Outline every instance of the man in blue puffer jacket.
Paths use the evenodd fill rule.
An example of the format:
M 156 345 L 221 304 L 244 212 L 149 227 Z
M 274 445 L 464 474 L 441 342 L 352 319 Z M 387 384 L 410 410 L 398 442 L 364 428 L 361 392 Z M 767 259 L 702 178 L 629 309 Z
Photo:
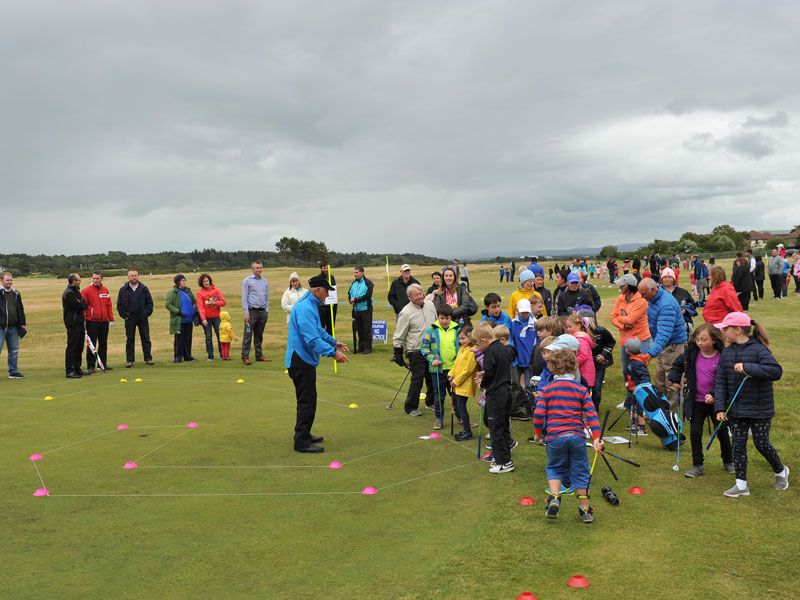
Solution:
M 652 278 L 643 278 L 640 282 L 638 288 L 640 293 L 648 302 L 647 312 L 649 328 L 651 335 L 651 344 L 648 352 L 645 356 L 651 358 L 656 358 L 656 365 L 654 385 L 658 391 L 667 396 L 673 411 L 677 405 L 677 392 L 667 385 L 667 376 L 676 358 L 683 355 L 688 337 L 681 307 L 672 295 L 664 290 Z

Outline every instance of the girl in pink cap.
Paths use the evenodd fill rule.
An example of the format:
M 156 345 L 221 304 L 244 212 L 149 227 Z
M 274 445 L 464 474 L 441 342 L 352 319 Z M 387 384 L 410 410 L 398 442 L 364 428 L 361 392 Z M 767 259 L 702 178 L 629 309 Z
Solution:
M 752 434 L 754 445 L 771 466 L 775 476 L 774 488 L 780 491 L 788 489 L 789 468 L 784 465 L 769 439 L 771 420 L 775 413 L 773 383 L 782 377 L 782 369 L 768 348 L 769 341 L 764 328 L 742 312 L 731 312 L 714 326 L 722 330 L 727 346 L 721 354 L 715 380 L 713 395 L 717 421 L 727 420 L 731 432 L 736 484 L 723 494 L 728 497 L 750 496 L 747 480 L 747 449 L 748 429 Z

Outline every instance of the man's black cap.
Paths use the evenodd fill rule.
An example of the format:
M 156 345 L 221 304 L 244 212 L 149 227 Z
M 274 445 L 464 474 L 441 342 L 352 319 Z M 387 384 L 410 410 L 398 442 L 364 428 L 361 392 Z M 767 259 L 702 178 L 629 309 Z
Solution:
M 320 274 L 313 277 L 308 280 L 309 287 L 320 287 L 324 288 L 329 291 L 335 289 L 328 282 L 327 276 Z

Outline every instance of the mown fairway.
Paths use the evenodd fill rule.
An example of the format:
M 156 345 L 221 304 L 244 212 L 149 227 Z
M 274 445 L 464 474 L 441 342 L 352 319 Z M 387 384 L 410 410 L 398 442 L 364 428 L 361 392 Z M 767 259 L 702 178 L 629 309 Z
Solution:
M 335 375 L 329 359 L 318 370 L 320 400 L 315 430 L 326 438 L 324 455 L 300 455 L 291 450 L 295 395 L 283 365 L 286 324 L 279 302 L 290 270 L 266 270 L 273 292 L 265 345 L 273 362 L 244 367 L 238 359 L 240 343 L 233 344 L 231 363 L 206 363 L 201 331 L 194 336 L 195 364 L 173 365 L 164 299 L 173 277 L 141 275 L 157 302 L 151 325 L 156 366 L 145 367 L 138 347 L 136 368 L 124 369 L 124 328 L 112 330 L 109 362 L 116 370 L 75 381 L 64 379 L 60 296 L 64 280 L 17 279 L 27 308 L 30 335 L 22 341 L 20 365 L 25 381 L 0 380 L 3 414 L 0 430 L 3 553 L 0 592 L 2 598 L 511 598 L 528 589 L 541 598 L 795 598 L 800 577 L 797 514 L 800 471 L 800 423 L 797 297 L 751 305 L 751 315 L 764 322 L 785 375 L 776 386 L 778 416 L 773 422 L 773 442 L 793 472 L 790 491 L 776 493 L 768 464 L 750 447 L 750 498 L 728 499 L 720 494 L 733 483 L 722 471 L 716 444 L 706 461 L 707 476 L 691 481 L 670 470 L 676 459 L 652 435 L 633 448 L 614 446 L 613 450 L 643 464 L 641 470 L 613 461 L 620 483 L 599 462 L 593 484 L 597 522 L 587 527 L 578 521 L 575 499 L 567 498 L 556 523 L 543 518 L 545 449 L 526 442 L 531 426 L 514 421 L 516 472 L 495 477 L 475 457 L 476 445 L 454 443 L 447 428 L 441 440 L 419 440 L 432 429 L 432 412 L 415 419 L 403 414 L 403 392 L 391 412 L 384 410 L 403 379 L 403 370 L 389 362 L 392 346 L 376 343 L 372 356 L 356 356 Z M 495 265 L 471 268 L 473 295 L 480 306 L 488 290 L 509 297 L 515 283 L 497 284 Z M 240 284 L 245 271 L 213 274 L 228 299 L 235 330 L 241 339 Z M 623 392 L 617 363 L 606 376 L 603 405 L 615 415 Z M 366 270 L 376 286 L 376 317 L 393 320 L 386 302 L 386 275 L 381 267 Z M 338 337 L 351 344 L 349 307 L 340 306 Z M 599 320 L 606 325 L 616 291 L 600 284 L 604 304 Z M 29 458 L 33 452 L 45 455 L 36 465 L 51 497 L 31 496 L 42 484 Z M 567 588 L 566 579 L 580 572 L 593 584 L 586 591 Z M 611 485 L 622 501 L 613 508 L 599 494 L 601 485 Z M 343 296 L 352 278 L 350 268 L 335 271 Z M 415 267 L 414 273 L 427 288 L 431 268 Z M 625 491 L 634 484 L 645 488 L 645 496 L 631 497 Z M 532 508 L 517 505 L 526 493 L 538 501 Z M 114 297 L 123 279 L 105 280 Z M 682 460 L 683 471 L 692 464 L 687 443 Z M 366 485 L 378 488 L 377 496 L 359 494 Z M 122 465 L 136 459 L 140 468 L 126 472 Z M 345 463 L 339 471 L 326 468 L 333 459 Z M 314 270 L 301 270 L 304 282 Z

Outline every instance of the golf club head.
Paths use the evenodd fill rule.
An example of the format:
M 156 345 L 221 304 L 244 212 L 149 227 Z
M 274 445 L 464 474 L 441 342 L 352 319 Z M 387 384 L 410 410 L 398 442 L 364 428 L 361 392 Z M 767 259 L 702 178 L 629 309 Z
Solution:
M 676 472 L 679 472 L 680 470 L 679 466 L 676 464 L 677 465 L 673 465 L 672 470 Z

